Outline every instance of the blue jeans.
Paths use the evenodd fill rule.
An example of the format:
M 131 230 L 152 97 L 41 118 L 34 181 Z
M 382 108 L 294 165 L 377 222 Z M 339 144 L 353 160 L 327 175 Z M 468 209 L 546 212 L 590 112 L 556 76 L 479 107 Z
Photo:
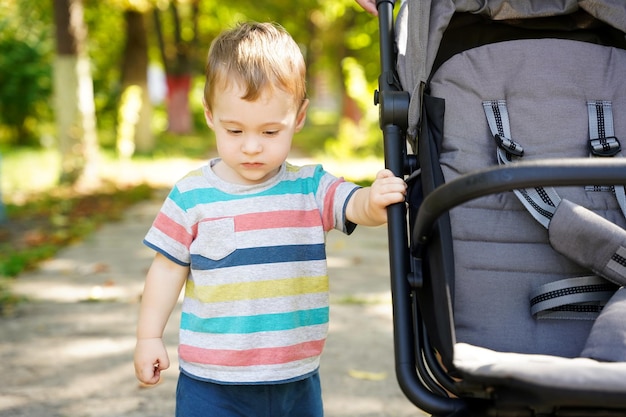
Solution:
M 176 417 L 323 417 L 323 410 L 319 372 L 303 380 L 281 384 L 257 385 L 225 385 L 202 381 L 190 377 L 181 372 L 179 377 L 176 396 Z

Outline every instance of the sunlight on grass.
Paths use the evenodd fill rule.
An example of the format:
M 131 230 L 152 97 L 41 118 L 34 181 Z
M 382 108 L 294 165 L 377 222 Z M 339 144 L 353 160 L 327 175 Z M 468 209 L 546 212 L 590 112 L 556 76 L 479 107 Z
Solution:
M 342 177 L 346 180 L 362 185 L 369 185 L 374 179 L 377 172 L 384 168 L 384 163 L 383 158 L 371 157 L 356 159 L 348 158 L 342 159 L 338 159 L 334 157 L 323 155 L 318 155 L 317 157 L 301 159 L 295 158 L 290 158 L 290 162 L 297 164 L 308 161 L 312 163 L 318 163 L 322 164 L 325 170 L 338 177 Z
M 52 150 L 40 149 L 17 149 L 3 155 L 0 164 L 0 185 L 3 195 L 6 196 L 22 193 L 30 193 L 48 190 L 55 187 L 58 179 L 56 174 L 60 168 L 60 159 L 58 153 Z
M 104 181 L 126 186 L 133 185 L 146 184 L 154 188 L 168 188 L 190 171 L 206 163 L 206 160 L 193 158 L 179 157 L 161 157 L 157 158 L 141 157 L 137 157 L 129 161 L 110 158 L 107 158 L 100 166 L 100 176 Z
M 100 178 L 106 182 L 122 185 L 136 185 L 144 183 L 156 187 L 168 187 L 191 170 L 203 165 L 212 155 L 207 155 L 206 159 L 182 157 L 136 157 L 129 161 L 117 159 L 110 155 L 104 155 L 101 160 L 99 170 Z M 56 174 L 59 162 L 56 156 L 47 152 L 40 154 L 33 153 L 26 158 L 21 158 L 17 161 L 7 157 L 2 167 L 2 193 L 5 198 L 18 194 L 30 194 L 47 191 L 57 186 Z M 289 158 L 289 162 L 297 165 L 314 164 L 322 164 L 327 171 L 356 183 L 367 183 L 372 181 L 378 171 L 384 167 L 383 158 L 371 157 L 356 159 L 351 158 L 339 159 L 322 154 L 307 156 L 295 150 Z M 22 166 L 30 166 L 29 170 L 23 170 Z
M 111 152 L 102 152 L 98 169 L 100 178 L 105 182 L 125 186 L 144 184 L 157 188 L 167 188 L 191 170 L 203 165 L 207 160 L 215 155 L 214 150 L 207 151 L 202 158 L 199 151 L 193 152 L 194 157 L 189 157 L 179 154 L 167 157 L 167 152 L 160 151 L 158 156 L 137 156 L 129 160 L 121 160 Z M 58 184 L 57 174 L 59 169 L 60 159 L 57 153 L 51 150 L 39 149 L 26 149 L 13 151 L 4 155 L 0 163 L 0 184 L 3 201 L 8 202 L 17 202 L 34 194 L 54 189 Z M 296 146 L 288 159 L 295 165 L 322 164 L 327 171 L 335 175 L 360 184 L 369 184 L 377 173 L 384 165 L 382 158 L 370 157 L 357 159 L 332 157 L 316 151 L 313 156 Z
M 208 128 L 189 135 L 174 135 L 163 132 L 156 139 L 156 149 L 149 155 L 136 155 L 129 159 L 119 159 L 110 146 L 102 146 L 98 163 L 99 178 L 104 182 L 120 186 L 130 186 L 145 184 L 155 188 L 168 188 L 188 172 L 204 164 L 210 158 L 216 155 L 214 134 Z M 336 133 L 336 126 L 328 121 L 323 124 L 319 120 L 309 124 L 294 137 L 292 151 L 289 157 L 290 162 L 297 165 L 321 163 L 327 171 L 337 176 L 367 186 L 384 165 L 382 157 L 371 156 L 357 158 L 350 152 L 339 152 L 329 155 L 325 143 L 334 141 L 333 137 Z M 61 162 L 57 149 L 45 148 L 6 149 L 0 157 L 0 191 L 5 202 L 17 203 L 26 199 L 35 194 L 52 190 L 58 186 L 58 174 Z M 320 112 L 312 112 L 311 119 L 323 116 Z

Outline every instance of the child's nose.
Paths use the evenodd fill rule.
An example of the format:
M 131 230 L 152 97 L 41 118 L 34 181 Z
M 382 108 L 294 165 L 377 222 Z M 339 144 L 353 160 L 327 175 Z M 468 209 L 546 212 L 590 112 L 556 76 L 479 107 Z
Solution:
M 255 135 L 248 135 L 243 142 L 242 147 L 242 151 L 245 153 L 257 153 L 261 152 L 262 148 L 261 140 Z

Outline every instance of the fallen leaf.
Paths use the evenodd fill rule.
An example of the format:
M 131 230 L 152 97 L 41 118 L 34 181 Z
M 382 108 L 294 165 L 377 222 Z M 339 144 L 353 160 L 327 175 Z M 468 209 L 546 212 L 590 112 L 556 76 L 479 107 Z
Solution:
M 347 372 L 351 377 L 357 379 L 375 381 L 379 381 L 383 380 L 387 378 L 387 372 L 371 372 L 351 369 Z

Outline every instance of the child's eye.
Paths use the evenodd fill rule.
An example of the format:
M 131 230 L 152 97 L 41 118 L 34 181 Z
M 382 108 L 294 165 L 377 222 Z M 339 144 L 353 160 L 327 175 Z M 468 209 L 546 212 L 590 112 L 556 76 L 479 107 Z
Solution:
M 269 131 L 263 131 L 264 135 L 269 136 L 275 136 L 280 132 L 277 130 L 271 130 Z
M 238 135 L 242 133 L 242 131 L 238 129 L 227 129 L 227 132 L 231 135 Z

